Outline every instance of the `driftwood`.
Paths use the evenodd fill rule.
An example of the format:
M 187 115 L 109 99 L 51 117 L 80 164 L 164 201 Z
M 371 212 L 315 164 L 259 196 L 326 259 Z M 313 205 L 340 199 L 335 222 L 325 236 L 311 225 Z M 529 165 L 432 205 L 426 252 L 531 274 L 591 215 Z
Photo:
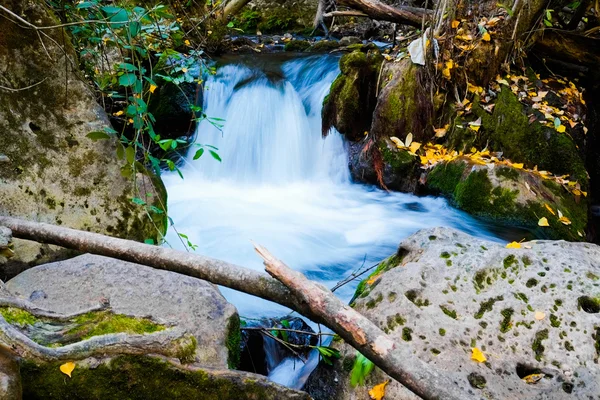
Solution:
M 428 399 L 465 399 L 471 397 L 447 378 L 431 369 L 411 353 L 409 348 L 394 341 L 369 320 L 336 298 L 331 291 L 309 280 L 302 274 L 291 269 L 271 255 L 264 247 L 256 246 L 256 250 L 265 262 L 267 272 L 275 278 L 222 261 L 198 255 L 82 231 L 7 217 L 0 217 L 0 224 L 11 229 L 14 237 L 48 243 L 146 265 L 195 277 L 279 303 L 329 327 L 389 375 L 423 398 Z M 29 351 L 33 346 L 27 342 Z M 43 354 L 36 355 L 40 357 L 47 357 Z
M 421 27 L 423 21 L 433 16 L 434 11 L 428 9 L 405 6 L 398 6 L 396 7 L 390 6 L 377 0 L 336 0 L 337 4 L 363 13 L 370 18 L 418 27 Z

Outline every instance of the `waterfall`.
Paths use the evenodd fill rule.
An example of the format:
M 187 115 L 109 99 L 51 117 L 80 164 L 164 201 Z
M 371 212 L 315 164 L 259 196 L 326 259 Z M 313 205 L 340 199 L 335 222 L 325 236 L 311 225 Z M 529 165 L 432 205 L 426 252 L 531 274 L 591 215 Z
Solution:
M 178 231 L 187 235 L 200 253 L 258 270 L 263 270 L 262 262 L 254 252 L 252 241 L 265 246 L 277 257 L 309 277 L 331 287 L 362 264 L 370 265 L 392 254 L 402 239 L 422 228 L 437 226 L 451 226 L 479 236 L 493 238 L 480 224 L 465 214 L 452 208 L 441 198 L 421 197 L 400 193 L 389 193 L 370 186 L 353 183 L 350 179 L 345 144 L 340 134 L 334 131 L 324 139 L 321 134 L 321 106 L 331 84 L 339 72 L 337 57 L 326 55 L 287 60 L 269 59 L 265 56 L 256 56 L 263 64 L 255 65 L 233 62 L 220 66 L 215 75 L 207 77 L 204 95 L 204 111 L 209 117 L 223 119 L 222 130 L 213 121 L 205 120 L 198 125 L 196 142 L 217 146 L 222 162 L 217 162 L 206 153 L 198 160 L 192 160 L 194 152 L 190 152 L 182 169 L 184 179 L 173 173 L 163 175 L 169 197 L 169 213 Z M 289 311 L 278 305 L 224 288 L 223 293 L 239 310 L 240 315 L 258 317 L 283 315 Z M 272 374 L 272 379 L 295 387 L 299 386 L 308 366 L 289 371 L 296 362 L 285 360 Z M 358 282 L 353 282 L 336 292 L 343 300 L 349 300 Z M 166 237 L 173 247 L 182 246 L 172 229 Z M 317 358 L 314 354 L 309 364 L 314 365 Z

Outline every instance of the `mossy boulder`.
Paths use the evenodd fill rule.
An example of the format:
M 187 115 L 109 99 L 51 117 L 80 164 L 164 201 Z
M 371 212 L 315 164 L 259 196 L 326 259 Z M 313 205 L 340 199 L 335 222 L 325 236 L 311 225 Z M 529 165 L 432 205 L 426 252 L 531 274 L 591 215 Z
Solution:
M 356 141 L 364 137 L 364 133 L 370 129 L 373 110 L 375 109 L 376 100 L 376 82 L 383 57 L 375 46 L 367 46 L 357 45 L 356 49 L 350 53 L 344 55 L 340 60 L 339 64 L 341 73 L 332 84 L 329 95 L 324 99 L 322 113 L 322 129 L 324 134 L 328 133 L 331 128 L 335 128 L 349 140 Z
M 42 308 L 65 314 L 71 314 L 94 307 L 103 299 L 109 302 L 111 314 L 94 313 L 84 315 L 76 322 L 84 337 L 120 332 L 139 333 L 149 333 L 161 331 L 167 327 L 179 327 L 194 338 L 194 344 L 180 358 L 199 364 L 216 368 L 236 367 L 239 361 L 240 345 L 239 317 L 234 306 L 228 303 L 214 285 L 199 279 L 99 256 L 83 255 L 69 260 L 37 266 L 22 273 L 6 283 L 6 288 L 14 295 L 28 300 Z M 10 314 L 0 311 L 10 319 L 18 319 L 33 324 L 26 316 Z
M 411 369 L 413 363 L 442 374 L 465 392 L 465 398 L 505 399 L 510 398 L 541 398 L 554 399 L 594 397 L 600 390 L 599 344 L 600 332 L 597 320 L 600 310 L 600 247 L 594 244 L 559 241 L 536 241 L 523 243 L 521 249 L 507 249 L 504 244 L 483 240 L 449 228 L 423 229 L 402 242 L 397 253 L 382 263 L 378 270 L 360 284 L 352 306 L 393 338 L 406 352 L 406 368 Z M 368 398 L 368 389 L 387 380 L 386 397 L 394 399 L 418 399 L 415 395 L 375 367 L 362 384 L 352 387 L 350 381 L 357 354 L 355 350 L 341 341 L 334 341 L 333 346 L 340 350 L 342 357 L 331 366 L 320 365 L 310 377 L 305 388 L 315 399 L 350 400 Z M 479 348 L 487 359 L 483 364 L 471 359 L 472 348 Z M 531 374 L 542 374 L 541 381 L 531 385 L 522 379 Z
M 467 158 L 462 158 L 451 162 L 438 164 L 427 175 L 426 186 L 430 193 L 441 194 L 447 197 L 456 207 L 476 216 L 501 225 L 522 227 L 533 231 L 535 237 L 579 241 L 584 240 L 588 216 L 587 211 L 588 204 L 585 198 L 576 196 L 552 180 L 524 170 L 502 165 L 477 165 Z M 548 218 L 549 227 L 541 227 L 537 224 L 542 217 Z M 571 222 L 567 225 L 559 220 L 559 212 Z
M 235 27 L 249 34 L 254 34 L 258 31 L 265 33 L 285 33 L 289 32 L 306 33 L 310 33 L 313 29 L 312 24 L 317 7 L 317 3 L 309 0 L 254 0 L 246 6 L 239 13 L 233 17 L 233 22 Z
M 0 214 L 13 216 L 136 240 L 156 239 L 166 227 L 165 214 L 154 214 L 154 220 L 148 218 L 146 209 L 132 202 L 132 197 L 142 197 L 145 202 L 160 208 L 166 203 L 166 193 L 160 179 L 155 179 L 140 165 L 136 176 L 126 178 L 120 173 L 125 161 L 119 161 L 116 155 L 116 143 L 107 140 L 94 142 L 85 136 L 90 132 L 103 130 L 110 127 L 106 114 L 96 102 L 92 92 L 73 67 L 79 64 L 68 38 L 59 30 L 46 32 L 56 41 L 44 40 L 44 47 L 35 31 L 21 27 L 7 19 L 0 19 L 0 63 L 3 67 L 4 85 L 17 89 L 33 86 L 16 92 L 0 91 L 0 151 L 6 158 L 0 165 Z M 14 246 L 15 257 L 1 266 L 3 277 L 14 275 L 28 265 L 65 257 L 72 252 L 51 246 L 16 240 Z M 39 25 L 55 25 L 59 22 L 42 2 L 7 0 L 3 5 L 30 21 L 34 21 Z M 63 49 L 57 43 L 66 43 Z
M 578 144 L 575 139 L 578 135 L 575 129 L 571 135 L 557 132 L 553 127 L 545 126 L 543 115 L 535 119 L 530 119 L 537 115 L 538 111 L 520 102 L 516 94 L 511 91 L 509 87 L 503 86 L 495 101 L 495 105 L 491 113 L 487 112 L 476 97 L 472 107 L 474 118 L 481 118 L 481 127 L 476 133 L 467 126 L 467 122 L 472 119 L 457 118 L 449 134 L 448 143 L 450 148 L 468 151 L 472 146 L 480 149 L 486 147 L 491 150 L 503 152 L 503 156 L 511 161 L 524 163 L 526 167 L 532 168 L 537 165 L 540 170 L 546 170 L 558 175 L 566 174 L 579 183 L 585 191 L 588 187 L 588 177 L 585 167 L 584 153 L 578 149 Z
M 23 397 L 32 400 L 92 400 L 96 399 L 159 400 L 165 399 L 182 400 L 195 399 L 218 400 L 246 400 L 279 399 L 308 400 L 309 396 L 305 393 L 283 387 L 270 381 L 264 376 L 237 371 L 208 369 L 195 366 L 183 366 L 166 360 L 143 356 L 124 356 L 109 359 L 78 361 L 70 379 L 59 370 L 61 362 L 41 365 L 25 362 L 21 363 L 21 372 L 23 383 Z

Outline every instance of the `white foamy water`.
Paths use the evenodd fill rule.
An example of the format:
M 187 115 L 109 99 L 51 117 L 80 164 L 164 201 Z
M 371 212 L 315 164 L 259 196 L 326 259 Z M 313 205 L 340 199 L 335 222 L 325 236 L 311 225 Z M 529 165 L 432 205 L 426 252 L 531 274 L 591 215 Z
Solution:
M 222 162 L 216 162 L 207 153 L 194 162 L 191 151 L 182 169 L 184 180 L 174 173 L 163 176 L 169 195 L 169 214 L 179 232 L 185 233 L 198 248 L 196 252 L 262 271 L 262 262 L 253 250 L 253 242 L 263 245 L 292 268 L 302 271 L 309 277 L 331 287 L 363 264 L 369 265 L 392 254 L 401 240 L 420 229 L 435 226 L 451 226 L 477 235 L 490 237 L 477 221 L 450 207 L 444 199 L 386 192 L 369 186 L 352 183 L 349 175 L 346 149 L 342 137 L 335 131 L 323 140 L 321 133 L 321 104 L 339 71 L 336 57 L 316 56 L 275 63 L 267 74 L 263 70 L 242 65 L 231 64 L 220 67 L 217 74 L 208 78 L 204 95 L 205 114 L 224 119 L 222 132 L 205 120 L 198 127 L 197 142 L 217 146 Z M 223 288 L 223 293 L 238 309 L 242 316 L 277 316 L 287 312 L 284 307 Z M 273 380 L 298 387 L 299 377 L 289 372 L 290 359 L 272 374 Z M 335 292 L 345 300 L 350 300 L 356 282 Z M 172 229 L 167 238 L 174 247 L 182 246 Z

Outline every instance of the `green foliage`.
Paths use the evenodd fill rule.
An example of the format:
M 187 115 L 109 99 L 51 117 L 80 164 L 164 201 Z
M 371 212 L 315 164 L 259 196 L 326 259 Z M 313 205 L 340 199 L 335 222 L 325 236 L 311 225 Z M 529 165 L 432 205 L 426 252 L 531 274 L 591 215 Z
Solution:
M 313 346 L 320 354 L 322 361 L 329 365 L 333 365 L 333 359 L 339 359 L 341 356 L 340 352 L 336 349 L 332 347 L 326 346 Z
M 351 373 L 351 378 L 350 382 L 353 387 L 355 387 L 358 385 L 364 385 L 365 379 L 370 373 L 374 367 L 374 363 L 361 354 L 362 353 L 357 352 L 354 364 Z

